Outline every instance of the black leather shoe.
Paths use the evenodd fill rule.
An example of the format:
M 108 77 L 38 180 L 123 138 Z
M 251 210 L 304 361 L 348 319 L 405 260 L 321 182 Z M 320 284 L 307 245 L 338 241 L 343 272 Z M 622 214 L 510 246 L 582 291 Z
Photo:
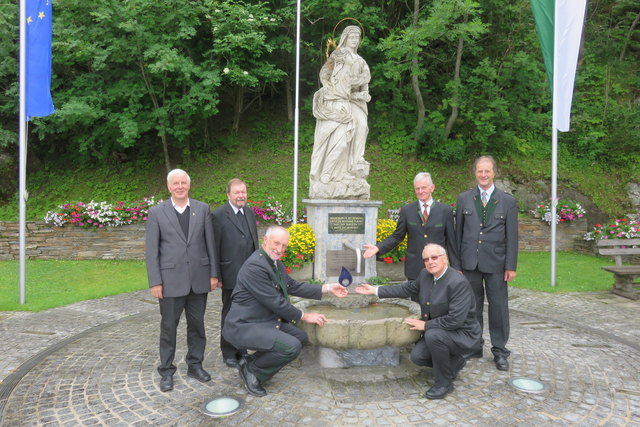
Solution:
M 243 382 L 244 386 L 248 393 L 254 396 L 258 397 L 262 397 L 267 394 L 266 390 L 262 387 L 259 381 L 255 375 L 251 373 L 245 360 L 244 359 L 240 359 L 238 370 L 241 378 Z
M 207 382 L 211 380 L 211 377 L 203 368 L 199 367 L 195 367 L 193 368 L 189 368 L 186 375 L 197 380 L 201 382 Z
M 163 376 L 160 381 L 160 384 L 159 384 L 161 392 L 165 392 L 173 390 L 173 377 L 171 376 Z
M 433 386 L 426 392 L 425 397 L 428 399 L 441 399 L 445 397 L 449 393 L 455 389 L 452 383 L 447 386 Z
M 224 362 L 226 366 L 233 368 L 237 368 L 239 364 L 239 360 L 237 358 L 233 357 L 231 358 L 224 359 Z
M 452 365 L 452 373 L 453 379 L 456 379 L 459 373 L 464 367 L 466 365 L 466 361 L 465 357 L 461 356 L 458 356 L 458 358 Z
M 506 357 L 504 356 L 495 356 L 494 359 L 495 364 L 497 369 L 501 371 L 508 371 L 509 369 L 509 363 Z

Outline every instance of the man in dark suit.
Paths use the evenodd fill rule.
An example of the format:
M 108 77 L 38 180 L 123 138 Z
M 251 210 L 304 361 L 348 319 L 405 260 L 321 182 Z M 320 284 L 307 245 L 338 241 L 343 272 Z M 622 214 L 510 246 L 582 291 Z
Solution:
M 416 365 L 433 367 L 435 382 L 425 395 L 429 399 L 440 399 L 453 390 L 453 381 L 466 362 L 464 355 L 477 346 L 481 338 L 481 327 L 476 318 L 474 295 L 466 278 L 459 272 L 449 267 L 445 248 L 436 244 L 428 244 L 421 253 L 425 267 L 421 271 L 417 280 L 407 282 L 399 285 L 376 287 L 364 284 L 356 288 L 357 293 L 368 295 L 376 295 L 381 298 L 396 297 L 417 297 L 422 313 L 422 319 L 408 318 L 404 321 L 414 330 L 423 331 L 423 335 L 412 350 L 411 359 Z
M 496 162 L 491 156 L 482 156 L 475 160 L 474 167 L 477 186 L 460 194 L 457 201 L 456 222 L 456 234 L 460 255 L 460 263 L 451 265 L 461 271 L 470 282 L 476 298 L 476 313 L 481 326 L 483 325 L 483 309 L 485 291 L 488 303 L 489 329 L 492 347 L 491 349 L 497 369 L 505 371 L 509 369 L 508 357 L 510 353 L 506 346 L 510 333 L 507 283 L 515 278 L 518 252 L 518 208 L 514 197 L 495 187 Z M 482 344 L 472 353 L 471 357 L 482 357 Z
M 161 391 L 165 392 L 173 389 L 173 378 L 176 368 L 173 363 L 175 352 L 177 328 L 181 314 L 185 312 L 187 323 L 187 338 L 188 350 L 185 359 L 188 366 L 187 375 L 201 382 L 209 381 L 211 377 L 202 367 L 206 342 L 204 319 L 208 293 L 218 286 L 214 237 L 209 206 L 189 197 L 190 179 L 185 171 L 175 168 L 167 175 L 167 185 L 172 198 L 150 208 L 146 228 L 146 261 L 149 284 L 152 296 L 158 298 L 161 316 L 160 347 L 160 363 L 158 370 L 161 377 L 160 386 Z
M 252 209 L 247 208 L 247 190 L 246 183 L 234 177 L 227 185 L 227 192 L 228 202 L 218 208 L 213 212 L 212 216 L 218 263 L 218 278 L 221 282 L 222 292 L 221 330 L 223 328 L 225 319 L 231 305 L 231 296 L 235 286 L 238 272 L 243 263 L 253 252 L 259 248 L 255 215 Z M 224 363 L 230 367 L 237 367 L 241 356 L 240 352 L 225 340 L 221 333 L 220 338 L 220 346 Z
M 389 237 L 376 245 L 365 244 L 364 258 L 369 258 L 378 253 L 385 254 L 397 246 L 407 235 L 408 239 L 405 263 L 405 275 L 408 280 L 415 280 L 420 272 L 424 267 L 421 254 L 425 245 L 429 243 L 435 243 L 445 247 L 452 264 L 458 263 L 458 252 L 455 237 L 453 214 L 451 206 L 435 201 L 432 197 L 435 186 L 429 173 L 421 172 L 414 177 L 414 189 L 418 200 L 401 207 L 396 229 Z
M 343 297 L 348 294 L 347 289 L 337 283 L 320 285 L 300 283 L 289 277 L 280 259 L 284 254 L 288 243 L 289 235 L 286 229 L 278 226 L 272 226 L 266 231 L 261 249 L 253 253 L 240 269 L 232 296 L 232 304 L 226 319 L 222 332 L 226 340 L 238 349 L 251 349 L 256 351 L 252 356 L 242 356 L 239 365 L 240 376 L 247 391 L 254 396 L 263 396 L 267 393 L 261 385 L 299 355 L 303 344 L 307 341 L 307 334 L 293 324 L 300 321 L 322 326 L 327 320 L 325 315 L 317 313 L 304 313 L 289 302 L 289 295 L 313 299 L 320 299 L 323 293 L 330 292 L 336 296 Z

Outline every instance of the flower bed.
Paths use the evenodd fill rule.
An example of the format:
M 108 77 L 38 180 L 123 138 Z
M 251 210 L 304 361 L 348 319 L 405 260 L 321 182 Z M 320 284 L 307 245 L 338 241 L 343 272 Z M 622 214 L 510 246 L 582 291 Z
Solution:
M 44 222 L 60 227 L 66 224 L 71 224 L 90 229 L 97 229 L 131 224 L 146 221 L 149 208 L 163 200 L 157 201 L 153 197 L 131 202 L 125 202 L 119 201 L 113 204 L 104 201 L 100 202 L 91 201 L 87 203 L 82 202 L 72 203 L 68 203 L 58 206 L 57 210 L 48 211 L 44 218 Z
M 621 219 L 615 219 L 614 222 L 607 225 L 596 224 L 593 230 L 584 235 L 585 240 L 616 239 L 629 239 L 640 238 L 640 221 L 623 218 Z
M 586 215 L 586 211 L 581 204 L 572 200 L 558 200 L 556 207 L 556 223 L 572 221 L 585 216 Z M 539 204 L 536 210 L 537 215 L 539 215 L 542 220 L 550 224 L 552 220 L 552 207 L 551 200 Z

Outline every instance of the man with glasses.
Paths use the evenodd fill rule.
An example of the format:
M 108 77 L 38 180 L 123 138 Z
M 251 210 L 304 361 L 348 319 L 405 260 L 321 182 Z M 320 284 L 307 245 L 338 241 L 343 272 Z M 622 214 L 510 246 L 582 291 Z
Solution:
M 378 287 L 364 284 L 356 288 L 357 293 L 365 295 L 376 295 L 381 298 L 396 297 L 396 298 L 417 297 L 421 308 L 422 315 L 420 319 L 410 318 L 405 319 L 405 323 L 413 330 L 423 331 L 422 336 L 411 352 L 411 361 L 420 366 L 428 366 L 433 368 L 435 382 L 424 396 L 429 399 L 442 399 L 454 389 L 453 382 L 460 370 L 464 367 L 466 360 L 463 356 L 480 344 L 481 328 L 475 314 L 475 299 L 469 283 L 463 275 L 449 266 L 446 251 L 442 246 L 435 244 L 427 244 L 422 252 L 424 267 L 417 279 L 398 285 Z

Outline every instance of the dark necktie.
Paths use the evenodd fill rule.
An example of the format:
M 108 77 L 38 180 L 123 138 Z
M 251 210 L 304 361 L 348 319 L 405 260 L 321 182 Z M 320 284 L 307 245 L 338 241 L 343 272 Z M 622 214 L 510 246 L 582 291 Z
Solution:
M 249 233 L 248 226 L 246 220 L 242 211 L 238 210 L 236 214 L 238 222 L 244 234 L 246 237 Z
M 423 206 L 423 211 L 422 215 L 423 223 L 426 223 L 428 218 L 428 206 L 429 205 L 425 204 Z

